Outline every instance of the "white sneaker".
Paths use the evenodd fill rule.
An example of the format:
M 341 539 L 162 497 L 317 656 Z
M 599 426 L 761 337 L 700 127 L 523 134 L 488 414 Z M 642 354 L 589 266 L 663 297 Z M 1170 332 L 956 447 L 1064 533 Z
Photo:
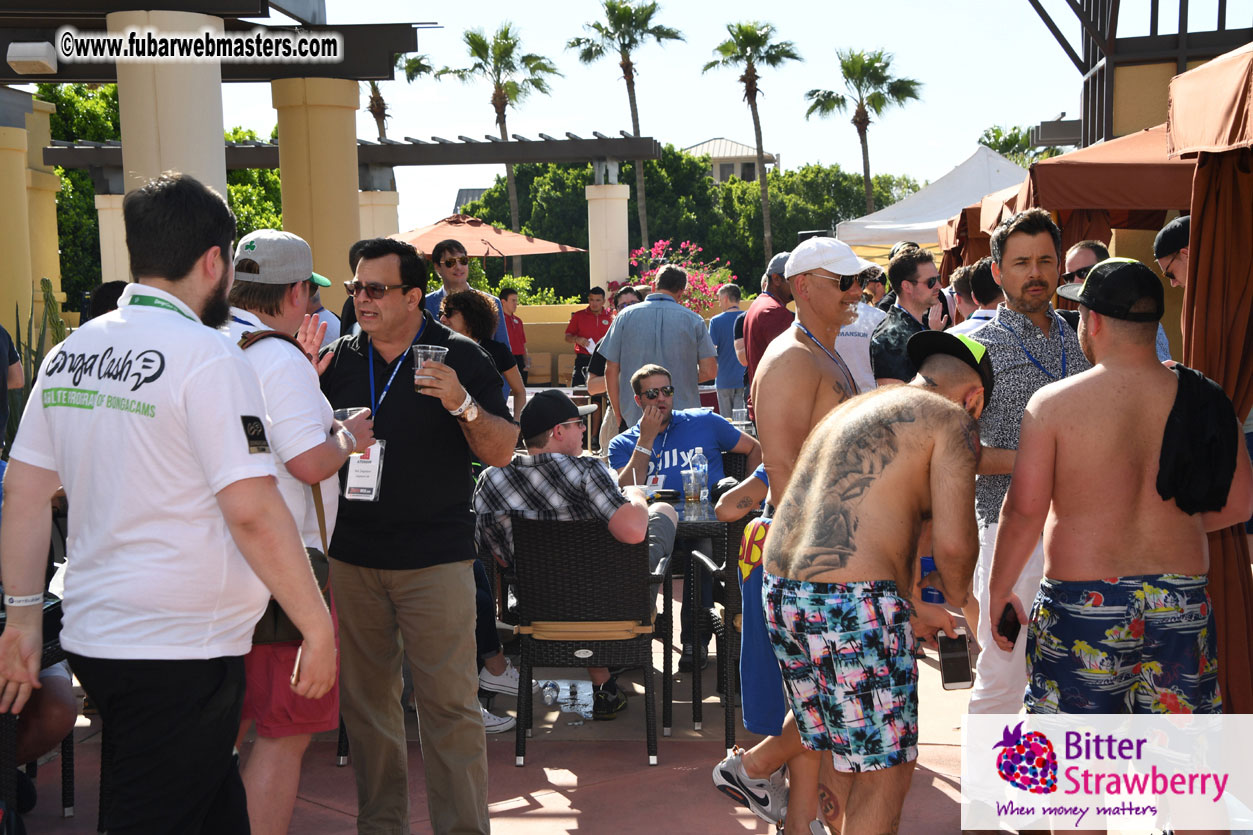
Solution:
M 514 728 L 516 724 L 516 719 L 511 716 L 498 716 L 489 712 L 486 708 L 481 706 L 482 717 L 486 734 L 490 734 L 503 732 Z
M 506 669 L 499 675 L 493 675 L 485 667 L 479 671 L 479 688 L 488 691 L 511 695 L 517 695 L 520 679 L 519 673 L 506 658 Z M 531 684 L 533 693 L 539 693 L 540 685 L 533 680 Z
M 714 767 L 713 782 L 718 789 L 748 808 L 762 820 L 770 824 L 781 825 L 786 818 L 788 794 L 788 785 L 782 767 L 765 779 L 750 778 L 745 772 L 742 763 L 743 749 L 737 749 Z

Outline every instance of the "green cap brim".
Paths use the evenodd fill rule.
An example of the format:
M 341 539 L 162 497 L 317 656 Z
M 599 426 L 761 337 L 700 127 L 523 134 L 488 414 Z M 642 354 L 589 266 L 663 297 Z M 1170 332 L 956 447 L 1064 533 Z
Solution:
M 318 287 L 327 287 L 331 286 L 331 281 L 322 275 L 313 272 L 309 280 Z

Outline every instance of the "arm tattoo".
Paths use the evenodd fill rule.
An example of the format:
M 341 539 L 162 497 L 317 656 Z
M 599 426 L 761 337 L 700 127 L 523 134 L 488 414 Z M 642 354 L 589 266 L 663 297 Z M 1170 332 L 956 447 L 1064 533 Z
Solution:
M 964 418 L 962 426 L 962 437 L 966 446 L 970 451 L 974 457 L 976 471 L 978 467 L 981 457 L 982 446 L 980 441 L 977 422 L 967 414 Z
M 737 503 L 737 509 L 746 509 L 752 506 L 755 503 L 751 497 L 745 496 Z

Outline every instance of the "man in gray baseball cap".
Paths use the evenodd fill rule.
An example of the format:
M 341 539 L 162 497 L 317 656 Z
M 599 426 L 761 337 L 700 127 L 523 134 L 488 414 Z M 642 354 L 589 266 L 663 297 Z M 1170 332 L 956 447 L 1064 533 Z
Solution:
M 747 370 L 746 385 L 750 391 L 757 368 L 770 342 L 777 336 L 791 326 L 794 316 L 787 306 L 792 300 L 792 292 L 785 276 L 785 268 L 791 253 L 783 250 L 771 258 L 763 279 L 763 291 L 752 303 L 746 312 L 743 327 Z M 750 418 L 754 416 L 754 408 L 749 397 L 748 407 Z

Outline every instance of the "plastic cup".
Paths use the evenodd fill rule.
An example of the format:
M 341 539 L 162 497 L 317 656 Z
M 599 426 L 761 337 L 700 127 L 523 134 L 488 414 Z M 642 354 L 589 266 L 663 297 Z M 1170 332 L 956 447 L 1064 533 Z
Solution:
M 434 378 L 419 374 L 420 369 L 429 361 L 443 363 L 448 351 L 447 347 L 431 345 L 414 345 L 411 350 L 413 358 L 415 372 L 414 383 L 415 391 L 421 392 L 422 381 L 428 381 Z
M 681 473 L 685 502 L 688 504 L 695 504 L 699 502 L 700 498 L 700 487 L 697 470 L 682 470 Z
M 732 423 L 746 423 L 748 420 L 748 414 L 747 409 L 732 409 Z
M 334 410 L 333 414 L 335 421 L 343 422 L 369 411 L 368 407 L 348 407 Z

